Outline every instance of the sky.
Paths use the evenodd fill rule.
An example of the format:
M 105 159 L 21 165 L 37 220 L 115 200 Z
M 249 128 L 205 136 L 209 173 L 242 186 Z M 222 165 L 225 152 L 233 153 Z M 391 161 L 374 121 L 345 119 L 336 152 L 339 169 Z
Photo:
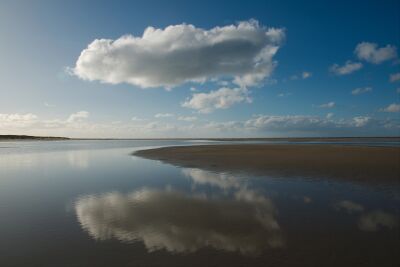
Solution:
M 20 1 L 2 0 L 0 6 L 0 134 L 22 134 L 96 138 L 231 137 L 362 136 L 400 136 L 400 1 L 366 1 L 350 3 L 346 1 L 68 1 Z

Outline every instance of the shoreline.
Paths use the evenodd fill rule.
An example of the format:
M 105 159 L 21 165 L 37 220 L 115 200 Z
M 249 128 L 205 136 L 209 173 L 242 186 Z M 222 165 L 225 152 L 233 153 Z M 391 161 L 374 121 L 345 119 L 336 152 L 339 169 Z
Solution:
M 232 144 L 228 145 L 203 145 L 167 147 L 135 151 L 133 155 L 148 159 L 157 160 L 180 167 L 198 168 L 211 171 L 226 172 L 242 172 L 259 175 L 282 177 L 295 177 L 301 176 L 309 178 L 329 178 L 347 181 L 386 184 L 399 184 L 400 170 L 400 147 L 392 147 L 348 146 L 330 144 L 319 145 L 309 144 L 305 145 L 299 144 L 294 145 L 276 144 Z
M 201 141 L 225 141 L 229 142 L 258 141 L 285 142 L 291 143 L 292 142 L 300 143 L 305 142 L 305 143 L 312 142 L 352 142 L 356 143 L 371 142 L 400 142 L 400 136 L 381 136 L 359 137 L 289 137 L 247 138 L 216 138 L 212 137 L 198 138 L 184 138 L 186 137 L 178 138 L 73 138 L 69 137 L 47 136 L 14 135 L 0 135 L 0 141 L 12 141 L 35 140 L 171 140 L 194 141 L 198 140 Z

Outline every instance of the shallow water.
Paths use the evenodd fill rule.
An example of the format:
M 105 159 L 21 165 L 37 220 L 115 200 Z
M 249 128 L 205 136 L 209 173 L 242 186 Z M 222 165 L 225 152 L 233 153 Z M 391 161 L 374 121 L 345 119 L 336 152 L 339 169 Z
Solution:
M 131 155 L 132 151 L 145 147 L 155 147 L 167 145 L 189 145 L 189 141 L 142 141 L 127 140 L 119 141 L 0 142 L 0 266 L 398 266 L 400 262 L 399 217 L 400 191 L 398 187 L 376 187 L 323 180 L 307 180 L 301 178 L 258 177 L 229 173 L 215 173 L 197 169 L 180 168 L 155 161 L 143 159 Z

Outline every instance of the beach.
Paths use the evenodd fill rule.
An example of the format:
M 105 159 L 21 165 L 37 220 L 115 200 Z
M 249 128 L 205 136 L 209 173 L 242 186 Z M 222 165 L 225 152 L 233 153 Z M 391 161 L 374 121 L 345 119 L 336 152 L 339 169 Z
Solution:
M 199 168 L 212 171 L 233 172 L 242 172 L 261 175 L 280 177 L 288 177 L 331 178 L 351 181 L 372 183 L 395 184 L 399 183 L 400 169 L 400 147 L 385 147 L 351 146 L 325 144 L 321 145 L 307 144 L 231 144 L 227 145 L 207 145 L 167 147 L 137 151 L 134 155 L 156 160 L 182 167 Z

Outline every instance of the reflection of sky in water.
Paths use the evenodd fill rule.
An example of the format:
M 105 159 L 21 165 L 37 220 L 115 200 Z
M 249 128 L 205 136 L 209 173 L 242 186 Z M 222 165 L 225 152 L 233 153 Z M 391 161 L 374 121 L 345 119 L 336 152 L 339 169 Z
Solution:
M 201 192 L 192 191 L 190 195 L 169 189 L 161 190 L 142 189 L 125 195 L 114 192 L 96 196 L 91 195 L 80 198 L 75 206 L 78 219 L 82 226 L 93 238 L 102 240 L 114 237 L 124 242 L 143 241 L 149 251 L 164 249 L 171 252 L 193 252 L 205 246 L 228 251 L 239 251 L 244 254 L 258 254 L 264 249 L 270 247 L 282 247 L 284 243 L 279 224 L 275 216 L 276 210 L 271 200 L 253 190 L 247 189 L 242 180 L 232 175 L 211 173 L 198 169 L 184 169 L 183 173 L 195 183 L 212 185 L 224 190 L 234 188 L 231 198 L 223 198 L 214 194 L 211 198 Z
M 70 147 L 64 142 L 48 143 L 44 146 L 24 145 L 30 148 L 0 150 L 0 249 L 0 265 L 7 266 L 25 260 L 53 254 L 65 261 L 71 260 L 71 265 L 84 262 L 84 251 L 90 248 L 99 259 L 106 259 L 108 254 L 99 252 L 102 246 L 115 242 L 123 246 L 128 246 L 132 253 L 126 254 L 127 262 L 139 251 L 137 246 L 143 245 L 146 252 L 159 253 L 164 252 L 170 255 L 196 255 L 207 248 L 221 253 L 236 253 L 249 259 L 266 255 L 279 251 L 287 256 L 299 254 L 299 259 L 321 255 L 328 257 L 331 250 L 336 252 L 337 259 L 355 247 L 373 265 L 386 259 L 390 262 L 398 248 L 400 192 L 398 187 L 372 187 L 340 182 L 303 180 L 299 177 L 287 178 L 257 177 L 224 173 L 215 173 L 197 169 L 183 169 L 153 161 L 130 156 L 130 152 L 140 146 L 159 146 L 163 143 L 134 141 L 103 145 L 99 142 L 86 142 L 81 147 L 75 141 Z M 52 266 L 50 262 L 34 262 L 40 266 Z M 152 265 L 150 258 L 141 265 Z M 113 246 L 112 251 L 121 251 Z M 121 258 L 121 266 L 126 262 Z M 2 255 L 11 255 L 5 259 Z M 349 240 L 353 247 L 348 247 Z
M 217 173 L 196 169 L 182 169 L 183 176 L 190 179 L 190 193 L 185 193 L 168 188 L 164 190 L 141 189 L 127 194 L 123 194 L 115 192 L 97 195 L 88 195 L 80 198 L 76 201 L 75 206 L 78 220 L 84 229 L 94 238 L 100 240 L 115 238 L 124 242 L 143 242 L 149 251 L 164 249 L 170 252 L 193 252 L 203 247 L 208 247 L 228 251 L 239 251 L 243 254 L 258 254 L 267 248 L 284 248 L 284 229 L 279 225 L 278 216 L 279 212 L 266 192 L 260 194 L 261 190 L 256 190 L 242 177 L 224 173 Z M 349 200 L 341 200 L 332 203 L 328 208 L 332 212 L 345 212 L 345 214 L 357 214 L 358 218 L 354 218 L 353 223 L 362 231 L 377 231 L 383 229 L 392 229 L 396 227 L 398 218 L 393 214 L 379 210 L 368 211 L 363 205 Z M 305 205 L 312 203 L 312 198 L 308 196 L 299 197 L 293 194 L 292 199 Z M 209 186 L 214 190 L 206 192 L 197 186 Z M 280 192 L 275 192 L 275 198 L 279 199 Z
M 27 168 L 35 168 L 43 165 L 44 160 L 50 167 L 53 163 L 57 165 L 65 162 L 69 165 L 74 168 L 87 168 L 89 164 L 89 157 L 90 151 L 84 150 L 76 151 L 70 150 L 72 151 L 60 151 L 45 153 L 34 154 L 30 153 L 18 153 L 6 155 L 0 155 L 0 169 L 5 170 L 15 170 Z

